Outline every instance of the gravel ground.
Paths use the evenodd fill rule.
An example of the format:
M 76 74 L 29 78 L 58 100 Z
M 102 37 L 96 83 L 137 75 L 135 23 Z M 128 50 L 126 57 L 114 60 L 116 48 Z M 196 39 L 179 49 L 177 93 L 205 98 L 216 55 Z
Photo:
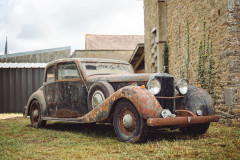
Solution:
M 14 118 L 19 117 L 23 117 L 23 114 L 19 113 L 15 114 L 17 113 L 13 113 L 5 114 L 6 113 L 2 114 L 1 112 L 0 116 L 0 120 L 5 119 Z

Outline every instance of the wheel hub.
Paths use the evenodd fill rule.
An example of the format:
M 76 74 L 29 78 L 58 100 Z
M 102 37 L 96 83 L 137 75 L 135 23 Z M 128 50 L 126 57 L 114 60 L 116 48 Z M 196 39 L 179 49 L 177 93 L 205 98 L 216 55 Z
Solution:
M 34 110 L 33 114 L 33 118 L 36 119 L 38 118 L 38 110 Z
M 125 116 L 124 114 L 123 121 L 123 126 L 127 129 L 131 128 L 132 126 L 133 128 L 133 119 L 131 115 L 130 114 L 126 114 Z
M 99 90 L 95 91 L 92 97 L 92 107 L 95 108 L 99 106 L 105 99 L 105 97 L 103 93 Z

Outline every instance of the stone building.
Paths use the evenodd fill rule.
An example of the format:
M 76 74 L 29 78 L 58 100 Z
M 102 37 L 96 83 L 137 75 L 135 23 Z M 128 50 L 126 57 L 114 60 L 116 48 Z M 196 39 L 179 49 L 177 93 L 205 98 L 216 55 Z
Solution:
M 169 51 L 169 57 L 168 64 L 169 73 L 174 75 L 178 81 L 188 71 L 189 83 L 198 84 L 198 78 L 199 46 L 200 41 L 207 43 L 211 40 L 212 44 L 213 62 L 213 71 L 215 74 L 214 91 L 216 95 L 215 112 L 221 116 L 220 122 L 231 125 L 240 126 L 240 0 L 183 0 L 144 0 L 144 23 L 145 27 L 144 32 L 145 72 L 157 72 L 164 71 L 163 58 L 164 50 L 164 45 L 167 44 Z M 205 23 L 205 33 L 204 30 L 203 23 Z M 209 36 L 209 40 L 205 38 Z M 188 62 L 189 67 L 186 67 Z
M 144 40 L 144 36 L 142 35 L 100 35 L 86 34 L 85 39 L 85 50 L 75 50 L 72 55 L 71 57 L 75 58 L 80 57 L 89 58 L 93 57 L 94 58 L 101 58 L 110 59 L 121 60 L 126 61 L 130 63 L 134 66 L 138 66 L 134 68 L 137 72 L 141 70 L 142 72 L 142 65 L 138 64 L 137 61 L 131 56 L 135 55 L 135 50 L 138 49 L 138 44 L 142 44 Z M 135 58 L 139 58 L 137 53 Z
M 121 60 L 129 62 L 130 58 L 133 53 L 133 50 L 75 50 L 71 56 L 71 58 L 101 58 L 108 59 Z
M 88 50 L 134 50 L 137 44 L 139 43 L 143 43 L 144 41 L 144 36 L 142 35 L 102 35 L 86 34 L 85 39 L 85 49 Z

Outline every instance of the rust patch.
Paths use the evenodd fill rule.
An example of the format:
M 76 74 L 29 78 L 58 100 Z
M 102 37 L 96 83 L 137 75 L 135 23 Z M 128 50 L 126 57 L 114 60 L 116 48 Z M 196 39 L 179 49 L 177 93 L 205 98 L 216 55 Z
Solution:
M 196 115 L 190 111 L 186 110 L 176 110 L 176 115 L 177 117 L 182 116 L 198 116 Z
M 107 119 L 110 112 L 111 108 L 115 101 L 121 98 L 125 98 L 132 102 L 138 111 L 141 117 L 146 118 L 144 119 L 152 118 L 156 118 L 160 117 L 162 109 L 162 108 L 157 100 L 153 94 L 146 89 L 142 88 L 138 86 L 127 86 L 123 88 L 122 88 L 117 91 L 103 102 L 100 106 L 94 109 L 84 116 L 79 118 L 80 121 L 81 119 L 84 123 L 88 123 L 100 121 Z
M 75 118 L 83 116 L 84 115 L 82 115 L 77 112 L 72 111 L 68 110 L 57 110 L 56 112 L 56 116 L 59 118 Z
M 164 126 L 177 125 L 181 125 L 194 124 L 203 123 L 216 122 L 220 119 L 219 118 L 218 116 L 190 116 L 186 117 L 186 116 L 184 117 L 167 118 L 151 118 L 147 120 L 147 125 L 150 126 Z
M 145 83 L 149 80 L 149 76 L 152 74 L 146 73 L 142 74 L 127 74 L 121 75 L 121 76 L 117 74 L 115 75 L 94 75 L 90 76 L 85 80 L 88 82 L 104 81 L 111 82 L 119 82 L 123 83 L 125 82 L 129 83 L 140 82 L 145 82 Z

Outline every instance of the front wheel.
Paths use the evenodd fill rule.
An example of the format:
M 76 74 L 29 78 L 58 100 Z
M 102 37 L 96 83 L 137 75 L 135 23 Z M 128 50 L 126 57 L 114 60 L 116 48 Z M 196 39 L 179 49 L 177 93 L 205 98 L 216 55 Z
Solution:
M 180 127 L 179 128 L 180 131 L 185 134 L 203 134 L 208 130 L 210 123 L 204 123 L 200 124 L 196 124 L 188 126 Z
M 31 103 L 30 110 L 30 117 L 31 123 L 33 127 L 38 128 L 42 127 L 46 125 L 46 121 L 42 120 L 40 105 L 38 101 L 36 100 L 35 100 Z
M 134 143 L 139 142 L 145 140 L 147 134 L 148 128 L 146 124 L 146 120 L 141 117 L 140 116 L 137 111 L 136 109 L 131 102 L 127 101 L 122 101 L 118 103 L 114 112 L 113 123 L 115 132 L 118 137 L 120 141 L 126 142 L 130 142 Z

